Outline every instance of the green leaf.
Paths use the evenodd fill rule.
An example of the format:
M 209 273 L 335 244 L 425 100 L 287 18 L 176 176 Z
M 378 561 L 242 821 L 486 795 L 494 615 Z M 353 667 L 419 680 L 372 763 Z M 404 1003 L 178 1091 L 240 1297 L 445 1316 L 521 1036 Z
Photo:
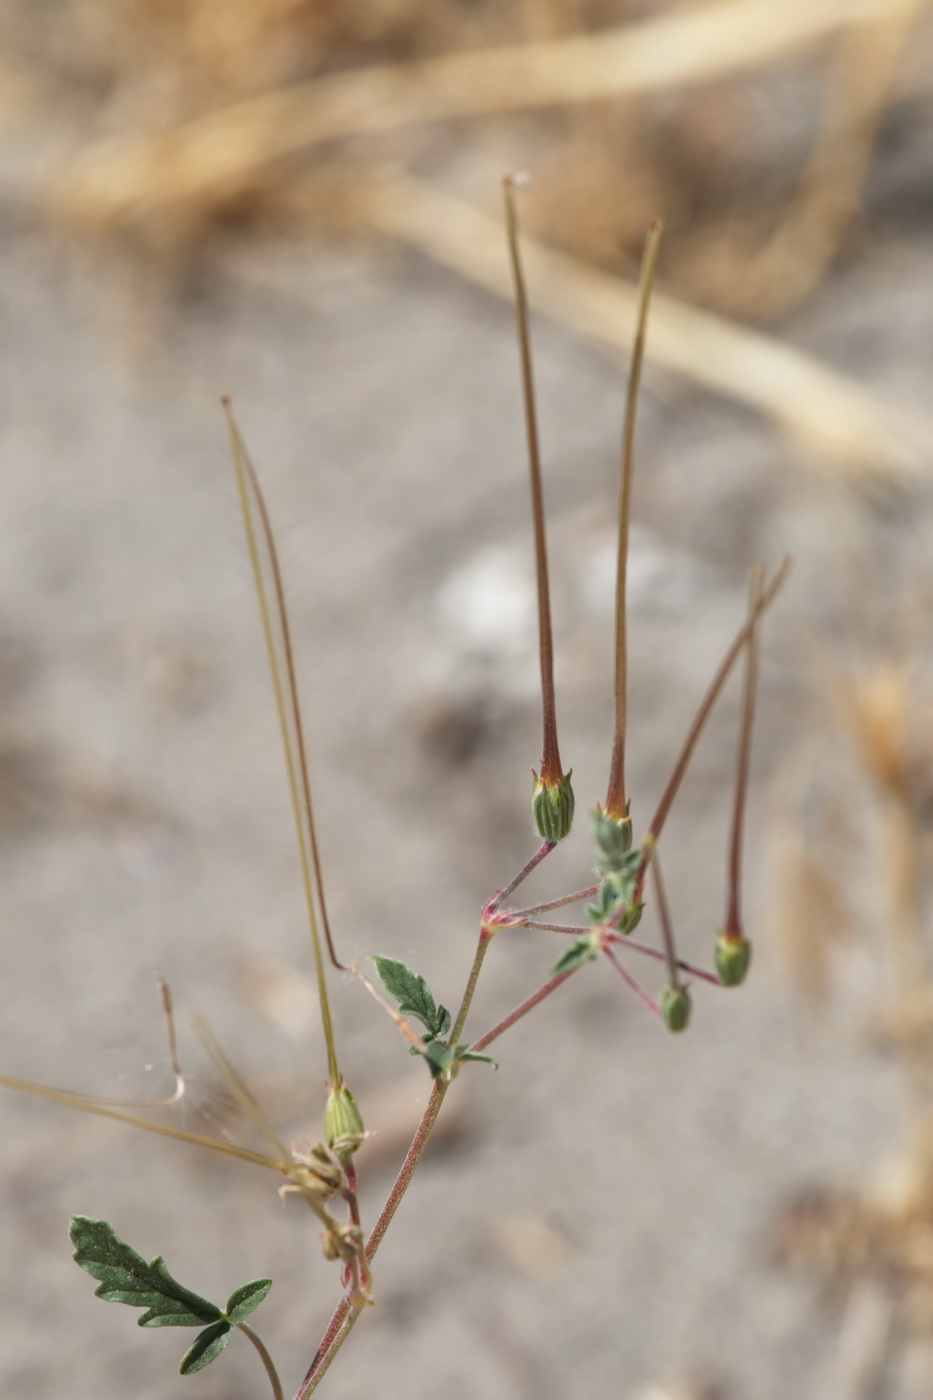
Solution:
M 466 1044 L 460 1043 L 452 1046 L 440 1040 L 433 1040 L 425 1044 L 424 1049 L 420 1052 L 428 1064 L 432 1077 L 439 1078 L 443 1076 L 450 1080 L 455 1077 L 461 1064 L 470 1060 L 487 1062 L 498 1070 L 498 1062 L 490 1056 L 470 1050 Z
M 416 974 L 401 961 L 375 954 L 373 960 L 378 975 L 387 991 L 397 1000 L 401 1014 L 415 1017 L 424 1025 L 432 1038 L 445 1034 L 450 1025 L 450 1014 L 443 1006 L 438 1007 L 424 978 Z
M 438 1019 L 437 1026 L 433 1034 L 438 1037 L 442 1037 L 447 1034 L 451 1026 L 451 1013 L 445 1006 L 439 1005 L 437 1009 L 437 1015 Z
M 183 1375 L 190 1375 L 202 1369 L 212 1362 L 229 1343 L 233 1334 L 233 1329 L 228 1321 L 221 1319 L 203 1330 L 183 1357 L 178 1370 Z
M 458 1062 L 475 1061 L 489 1063 L 498 1072 L 499 1064 L 493 1057 L 481 1052 L 474 1052 L 462 1046 L 456 1046 Z
M 75 1248 L 74 1257 L 79 1266 L 100 1282 L 95 1296 L 147 1309 L 138 1319 L 139 1326 L 199 1326 L 223 1318 L 221 1310 L 204 1298 L 180 1285 L 170 1274 L 160 1256 L 147 1263 L 138 1253 L 118 1237 L 109 1222 L 76 1215 L 71 1221 L 70 1236 Z
M 257 1308 L 267 1295 L 272 1285 L 272 1279 L 257 1279 L 240 1286 L 230 1296 L 225 1307 L 225 1315 L 230 1324 L 239 1324 Z
M 432 1040 L 425 1045 L 424 1049 L 420 1052 L 427 1063 L 433 1078 L 440 1078 L 454 1061 L 455 1057 L 454 1049 L 445 1042 L 438 1040 Z
M 585 963 L 594 959 L 597 955 L 597 950 L 588 933 L 577 938 L 569 945 L 551 968 L 552 976 L 573 971 Z

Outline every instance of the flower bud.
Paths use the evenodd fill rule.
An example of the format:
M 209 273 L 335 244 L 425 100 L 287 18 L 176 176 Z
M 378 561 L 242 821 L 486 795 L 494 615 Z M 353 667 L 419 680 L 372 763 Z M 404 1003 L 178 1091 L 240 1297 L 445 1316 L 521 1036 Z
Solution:
M 687 986 L 667 986 L 662 993 L 659 1002 L 659 1009 L 666 1028 L 674 1034 L 685 1030 L 690 1020 L 691 1008 L 691 1000 Z
M 597 874 L 604 876 L 620 871 L 626 866 L 625 857 L 632 847 L 632 822 L 626 805 L 624 817 L 612 817 L 599 805 L 591 815 L 595 848 L 594 867 Z
M 542 776 L 535 775 L 532 804 L 532 812 L 537 830 L 544 841 L 556 842 L 562 839 L 570 832 L 574 813 L 575 801 L 570 779 L 572 773 L 567 773 L 554 782 L 549 782 Z
M 721 983 L 725 986 L 738 986 L 743 982 L 746 976 L 751 956 L 751 943 L 742 935 L 732 938 L 721 932 L 716 942 L 714 958 L 717 974 Z
M 323 1122 L 325 1140 L 343 1166 L 348 1163 L 365 1138 L 364 1124 L 352 1094 L 344 1082 L 338 1086 L 330 1088 L 325 1108 Z

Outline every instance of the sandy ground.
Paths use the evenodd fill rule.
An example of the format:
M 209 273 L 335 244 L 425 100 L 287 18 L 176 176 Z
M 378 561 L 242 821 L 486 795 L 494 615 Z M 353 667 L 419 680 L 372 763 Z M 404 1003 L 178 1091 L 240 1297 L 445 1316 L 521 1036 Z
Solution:
M 161 1094 L 169 1080 L 152 971 L 160 968 L 175 990 L 192 1102 L 177 1121 L 250 1130 L 225 1117 L 187 1018 L 202 1011 L 291 1141 L 316 1137 L 324 1071 L 280 754 L 216 394 L 233 393 L 279 529 L 304 692 L 332 915 L 342 951 L 406 957 L 452 1003 L 470 962 L 481 902 L 531 854 L 528 768 L 539 759 L 524 457 L 511 312 L 416 258 L 263 240 L 227 254 L 164 315 L 162 353 L 133 369 L 51 244 L 11 223 L 0 273 L 3 335 L 0 543 L 0 889 L 5 969 L 0 1006 L 5 1072 L 110 1095 Z M 599 1395 L 647 1396 L 649 1383 L 682 1377 L 738 1400 L 825 1400 L 835 1394 L 839 1315 L 772 1259 L 773 1219 L 804 1182 L 857 1179 L 896 1138 L 906 1113 L 901 1079 L 862 1034 L 877 964 L 855 958 L 846 996 L 804 1015 L 771 948 L 761 941 L 750 985 L 737 995 L 696 988 L 695 1024 L 683 1039 L 664 1035 L 607 967 L 591 966 L 500 1044 L 500 1072 L 471 1066 L 449 1097 L 455 1128 L 428 1158 L 376 1262 L 377 1302 L 321 1389 L 329 1397 L 561 1400 Z M 636 812 L 646 820 L 707 677 L 742 614 L 748 562 L 794 551 L 796 574 L 768 624 L 749 842 L 749 927 L 765 925 L 769 792 L 793 767 L 814 721 L 807 646 L 842 637 L 846 575 L 923 557 L 928 506 L 860 504 L 801 461 L 766 423 L 649 373 L 641 417 L 633 567 L 631 777 Z M 3 1097 L 1 1394 L 12 1398 L 254 1400 L 265 1383 L 245 1344 L 193 1380 L 171 1379 L 189 1334 L 135 1331 L 131 1310 L 101 1305 L 69 1258 L 69 1215 L 106 1216 L 134 1246 L 213 1298 L 260 1274 L 276 1282 L 256 1321 L 293 1393 L 339 1292 L 306 1212 L 259 1169 L 6 1092 Z M 617 370 L 555 328 L 539 326 L 537 343 L 555 591 L 562 746 L 583 811 L 604 793 L 609 729 L 610 554 L 623 385 Z M 871 239 L 781 333 L 919 411 L 933 369 L 933 264 L 921 200 L 933 143 L 921 132 L 908 160 L 892 149 Z M 665 843 L 666 874 L 686 954 L 707 960 L 721 909 L 736 697 L 733 689 L 700 752 Z M 342 1062 L 368 1120 L 383 1120 L 383 1149 L 364 1170 L 366 1219 L 373 1219 L 428 1085 L 389 1022 L 351 980 L 334 989 Z M 541 981 L 561 945 L 557 935 L 502 935 L 474 1010 L 477 1034 Z M 529 888 L 543 897 L 587 882 L 584 823 Z M 916 1367 L 899 1375 L 898 1395 L 930 1394 Z

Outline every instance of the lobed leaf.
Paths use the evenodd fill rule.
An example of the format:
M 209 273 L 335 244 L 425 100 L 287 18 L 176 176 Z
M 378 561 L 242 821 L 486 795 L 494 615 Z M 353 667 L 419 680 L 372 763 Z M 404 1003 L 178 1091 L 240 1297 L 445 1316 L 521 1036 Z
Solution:
M 420 1052 L 427 1063 L 433 1078 L 445 1077 L 449 1079 L 454 1078 L 461 1064 L 467 1061 L 482 1061 L 490 1064 L 498 1071 L 498 1062 L 492 1057 L 479 1052 L 473 1052 L 464 1042 L 452 1045 L 440 1040 L 431 1040 L 425 1044 L 424 1049 Z
M 182 1358 L 179 1368 L 181 1375 L 190 1375 L 202 1369 L 212 1362 L 229 1343 L 233 1334 L 233 1329 L 230 1323 L 222 1319 L 207 1327 L 202 1331 Z
M 445 1034 L 450 1025 L 450 1013 L 442 1006 L 438 1006 L 424 978 L 416 974 L 401 961 L 380 955 L 373 955 L 373 961 L 378 975 L 387 991 L 397 1000 L 400 1013 L 415 1017 L 423 1024 L 432 1039 Z
M 257 1279 L 240 1286 L 230 1296 L 225 1307 L 225 1316 L 231 1324 L 236 1325 L 243 1321 L 257 1308 L 267 1295 L 272 1285 L 272 1279 Z
M 147 1309 L 138 1319 L 139 1326 L 198 1326 L 221 1319 L 223 1315 L 220 1309 L 194 1292 L 185 1288 L 172 1277 L 160 1256 L 148 1263 L 133 1249 L 118 1237 L 109 1222 L 76 1215 L 71 1221 L 70 1236 L 75 1248 L 74 1258 L 80 1267 L 100 1282 L 95 1294 L 103 1299 Z
M 576 939 L 569 945 L 551 968 L 552 976 L 573 971 L 585 963 L 594 959 L 597 955 L 597 951 L 589 934 L 584 934 Z

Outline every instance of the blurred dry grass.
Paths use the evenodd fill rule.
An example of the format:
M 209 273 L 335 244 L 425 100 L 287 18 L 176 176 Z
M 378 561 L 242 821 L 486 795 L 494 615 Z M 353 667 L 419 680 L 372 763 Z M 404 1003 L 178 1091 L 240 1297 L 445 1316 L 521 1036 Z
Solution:
M 821 1013 L 843 984 L 861 1005 L 861 1027 L 902 1069 L 909 1112 L 908 1128 L 863 1178 L 805 1189 L 781 1220 L 778 1245 L 784 1261 L 807 1266 L 844 1310 L 839 1345 L 839 1394 L 856 1399 L 893 1393 L 892 1367 L 904 1358 L 905 1344 L 920 1350 L 927 1383 L 933 1374 L 929 1335 L 933 1312 L 933 980 L 927 934 L 933 889 L 933 690 L 929 669 L 928 591 L 918 576 L 901 595 L 887 591 L 860 613 L 833 656 L 823 658 L 822 717 L 815 716 L 799 756 L 782 775 L 782 814 L 775 836 L 771 909 L 772 935 L 806 999 Z
M 471 212 L 441 198 L 444 192 L 487 206 L 495 196 L 490 172 L 532 155 L 540 180 L 525 202 L 528 230 L 570 258 L 565 270 L 545 269 L 553 314 L 606 344 L 605 321 L 593 308 L 601 297 L 619 317 L 647 223 L 660 214 L 667 226 L 663 274 L 668 287 L 684 299 L 744 320 L 771 320 L 813 290 L 858 226 L 861 194 L 888 104 L 925 77 L 921 53 L 928 0 L 812 0 L 806 5 L 776 5 L 770 0 L 663 3 L 533 0 L 506 6 L 456 0 L 57 0 L 38 9 L 27 0 L 5 0 L 0 15 L 7 65 L 6 121 L 16 108 L 47 131 L 26 202 L 66 233 L 169 270 L 183 269 L 225 226 L 358 231 L 377 225 L 491 287 L 492 280 L 460 255 L 456 228 Z M 814 454 L 870 476 L 920 464 L 933 446 L 928 425 L 895 423 L 859 389 L 761 339 L 751 340 L 696 316 L 674 325 L 663 363 L 765 412 Z M 630 341 L 628 311 L 608 338 L 616 354 Z M 614 279 L 583 288 L 594 269 Z M 432 171 L 430 184 L 411 182 L 424 166 Z M 666 339 L 657 323 L 649 355 Z M 394 213 L 384 193 L 394 177 Z

